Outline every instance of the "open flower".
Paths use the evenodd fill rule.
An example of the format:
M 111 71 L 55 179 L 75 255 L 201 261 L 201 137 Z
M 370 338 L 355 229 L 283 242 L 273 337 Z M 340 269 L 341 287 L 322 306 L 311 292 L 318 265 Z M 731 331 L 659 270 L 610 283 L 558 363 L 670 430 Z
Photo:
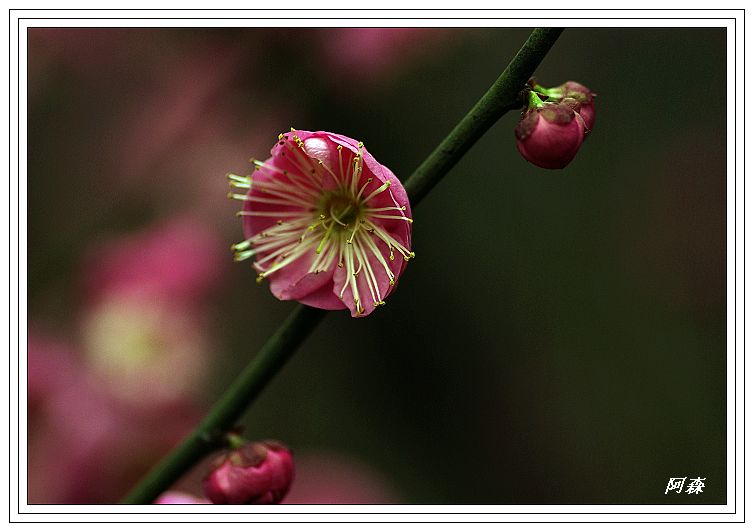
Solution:
M 244 194 L 229 194 L 245 203 L 239 214 L 243 219 L 244 241 L 233 246 L 238 261 L 253 257 L 259 281 L 269 279 L 272 293 L 281 300 L 296 300 L 307 305 L 324 309 L 349 309 L 353 317 L 365 316 L 381 305 L 395 286 L 408 260 L 414 257 L 411 247 L 411 210 L 406 192 L 393 173 L 374 159 L 360 142 L 339 134 L 293 130 L 280 136 L 267 161 L 254 160 L 255 170 L 251 176 L 229 175 L 230 185 L 249 190 Z

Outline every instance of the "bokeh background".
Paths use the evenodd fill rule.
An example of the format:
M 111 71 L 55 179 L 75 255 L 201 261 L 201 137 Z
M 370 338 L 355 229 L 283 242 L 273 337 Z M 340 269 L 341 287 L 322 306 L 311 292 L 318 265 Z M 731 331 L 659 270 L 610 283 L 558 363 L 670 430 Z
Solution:
M 726 302 L 725 29 L 572 28 L 566 30 L 535 74 L 546 87 L 576 79 L 598 93 L 596 126 L 574 161 L 563 171 L 542 170 L 521 159 L 512 136 L 518 113 L 509 113 L 487 133 L 415 211 L 414 240 L 416 255 L 386 307 L 361 321 L 343 312 L 331 313 L 243 419 L 247 438 L 282 440 L 296 452 L 299 473 L 287 503 L 570 504 L 721 504 L 726 502 Z M 295 305 L 277 301 L 246 264 L 232 264 L 229 245 L 242 237 L 236 204 L 226 199 L 226 172 L 250 173 L 249 157 L 265 158 L 278 133 L 291 128 L 335 131 L 363 140 L 373 155 L 405 179 L 492 83 L 528 35 L 529 29 L 39 29 L 28 32 L 29 503 L 112 503 L 184 435 Z M 702 495 L 664 494 L 669 477 L 706 477 Z M 198 494 L 203 464 L 178 483 L 181 490 Z

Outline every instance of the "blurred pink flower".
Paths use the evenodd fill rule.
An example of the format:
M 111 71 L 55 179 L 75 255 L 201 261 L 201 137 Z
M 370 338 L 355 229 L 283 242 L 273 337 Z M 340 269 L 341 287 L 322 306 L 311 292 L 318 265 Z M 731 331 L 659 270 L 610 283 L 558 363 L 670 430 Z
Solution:
M 324 61 L 328 74 L 336 79 L 339 85 L 344 83 L 348 86 L 369 86 L 379 79 L 392 75 L 403 66 L 417 60 L 421 57 L 436 52 L 438 44 L 449 34 L 446 29 L 424 28 L 331 28 L 322 34 L 321 43 Z
M 111 241 L 92 250 L 85 266 L 85 288 L 90 299 L 96 300 L 115 295 L 139 295 L 149 298 L 160 298 L 173 302 L 193 303 L 205 297 L 221 283 L 224 265 L 222 259 L 224 254 L 221 240 L 205 225 L 188 218 L 181 218 L 159 223 L 140 232 Z
M 37 404 L 34 423 L 30 422 L 28 434 L 28 500 L 30 504 L 47 503 L 73 504 L 90 503 L 114 503 L 162 456 L 188 433 L 199 418 L 199 410 L 189 402 L 170 405 L 156 405 L 152 408 L 138 411 L 122 408 L 105 389 L 93 385 L 91 377 L 84 368 L 74 362 L 66 373 L 65 385 L 55 387 Z M 38 340 L 30 338 L 29 360 L 40 359 L 36 346 L 43 345 Z M 33 380 L 31 366 L 29 381 Z M 61 347 L 70 353 L 70 348 Z
M 255 161 L 256 170 L 251 177 L 230 175 L 231 184 L 249 192 L 231 196 L 244 202 L 243 210 L 237 213 L 243 217 L 244 241 L 234 246 L 237 261 L 255 257 L 253 265 L 259 273 L 258 280 L 269 278 L 272 293 L 281 300 L 296 300 L 304 304 L 325 309 L 349 309 L 353 317 L 368 316 L 391 293 L 407 262 L 414 254 L 411 250 L 411 210 L 406 192 L 400 182 L 390 170 L 376 161 L 361 143 L 343 135 L 324 132 L 293 131 L 281 135 L 266 161 Z
M 104 389 L 110 395 L 125 404 L 142 408 L 149 408 L 198 397 L 209 368 L 209 353 L 211 348 L 206 321 L 194 308 L 175 303 L 166 297 L 156 298 L 145 297 L 141 294 L 116 294 L 88 308 L 81 324 L 82 346 L 86 366 L 91 376 L 93 386 Z
M 342 455 L 317 453 L 297 452 L 296 458 L 297 468 L 296 479 L 284 504 L 397 504 L 399 499 L 384 477 L 377 470 L 354 458 Z
M 209 367 L 210 338 L 207 332 L 208 295 L 221 281 L 223 252 L 218 240 L 202 225 L 187 218 L 162 223 L 136 234 L 117 239 L 92 252 L 86 270 L 88 301 L 81 319 L 82 353 L 94 387 L 101 388 L 125 405 L 149 408 L 195 398 Z
M 158 497 L 154 504 L 176 504 L 180 505 L 185 504 L 211 504 L 211 502 L 205 499 L 188 494 L 176 491 L 168 491 Z
M 37 503 L 114 503 L 163 455 L 198 422 L 203 381 L 208 371 L 211 335 L 207 332 L 209 296 L 223 277 L 222 245 L 205 226 L 185 218 L 161 223 L 142 232 L 97 247 L 85 265 L 86 304 L 82 310 L 78 358 L 61 354 L 75 350 L 30 337 L 29 366 L 29 397 L 34 406 L 34 423 L 29 425 L 29 501 Z

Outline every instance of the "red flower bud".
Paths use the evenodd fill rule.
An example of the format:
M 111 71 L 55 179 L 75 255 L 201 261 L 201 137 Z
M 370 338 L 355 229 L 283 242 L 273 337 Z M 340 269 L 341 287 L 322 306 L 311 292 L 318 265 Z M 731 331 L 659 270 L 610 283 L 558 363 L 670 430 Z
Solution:
M 579 102 L 580 105 L 577 111 L 584 121 L 585 125 L 585 135 L 587 135 L 592 131 L 595 118 L 595 109 L 594 102 L 596 94 L 580 83 L 573 81 L 569 81 L 551 90 L 555 94 L 560 94 L 562 98 L 572 98 Z
M 575 156 L 583 141 L 585 133 L 585 122 L 576 110 L 580 104 L 574 100 L 566 99 L 559 103 L 541 103 L 537 106 L 531 106 L 524 114 L 515 131 L 518 150 L 526 160 L 542 168 L 557 169 L 565 167 Z
M 294 461 L 291 453 L 285 446 L 273 441 L 265 441 L 246 444 L 237 449 L 225 452 L 213 463 L 213 469 L 203 480 L 203 490 L 208 499 L 215 504 L 270 504 L 279 503 L 286 495 L 292 482 L 294 474 Z

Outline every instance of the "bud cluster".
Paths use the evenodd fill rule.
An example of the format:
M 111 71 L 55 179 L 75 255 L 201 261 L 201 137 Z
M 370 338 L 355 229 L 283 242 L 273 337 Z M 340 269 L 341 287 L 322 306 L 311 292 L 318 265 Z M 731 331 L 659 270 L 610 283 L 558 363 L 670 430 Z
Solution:
M 526 160 L 542 168 L 553 169 L 564 168 L 575 156 L 584 140 L 592 130 L 595 119 L 594 101 L 596 96 L 591 90 L 577 82 L 571 81 L 550 89 L 543 87 L 530 80 L 528 92 L 528 104 L 515 130 L 518 150 Z

